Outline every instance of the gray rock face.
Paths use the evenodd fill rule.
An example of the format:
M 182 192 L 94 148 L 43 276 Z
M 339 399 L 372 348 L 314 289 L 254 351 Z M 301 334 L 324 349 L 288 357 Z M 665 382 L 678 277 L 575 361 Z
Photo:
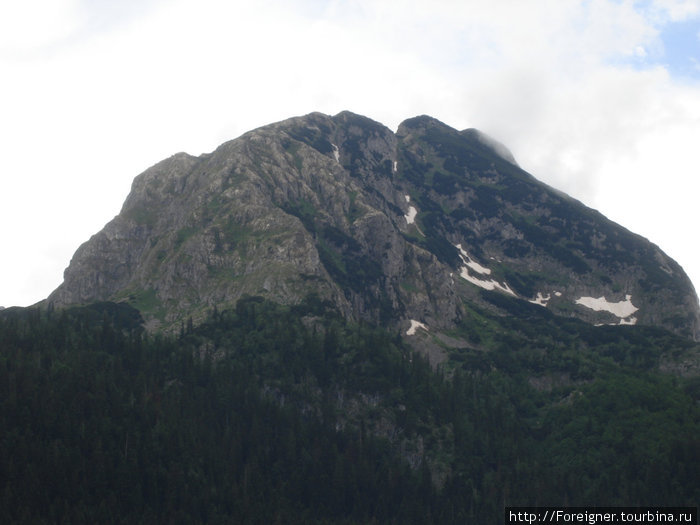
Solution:
M 495 293 L 534 302 L 559 314 L 598 324 L 644 324 L 660 326 L 696 340 L 700 334 L 700 309 L 695 291 L 682 269 L 656 246 L 606 219 L 599 213 L 541 183 L 519 168 L 506 148 L 476 130 L 457 131 L 430 117 L 417 117 L 403 122 L 396 133 L 365 117 L 345 112 L 332 117 L 315 113 L 256 129 L 199 158 L 180 153 L 155 165 L 137 177 L 119 215 L 76 251 L 61 286 L 47 299 L 58 306 L 107 300 L 128 302 L 140 309 L 152 329 L 172 329 L 191 316 L 196 323 L 211 307 L 229 308 L 244 294 L 259 295 L 287 304 L 296 304 L 311 294 L 330 302 L 351 319 L 378 322 L 405 332 L 418 321 L 436 335 L 454 326 L 470 303 L 485 305 L 484 294 Z

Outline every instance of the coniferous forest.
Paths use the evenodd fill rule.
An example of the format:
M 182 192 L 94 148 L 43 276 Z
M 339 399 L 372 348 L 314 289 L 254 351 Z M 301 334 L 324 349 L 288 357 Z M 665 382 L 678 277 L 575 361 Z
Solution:
M 57 311 L 36 308 L 4 310 L 0 316 L 0 513 L 3 523 L 81 523 L 402 524 L 499 523 L 506 505 L 696 505 L 700 498 L 700 379 L 692 374 L 660 371 L 660 364 L 697 355 L 698 346 L 662 330 L 640 327 L 594 327 L 554 316 L 515 299 L 499 307 L 521 310 L 505 318 L 471 308 L 458 334 L 478 347 L 455 350 L 437 370 L 403 344 L 401 337 L 376 327 L 347 323 L 327 305 L 313 298 L 291 308 L 253 297 L 241 300 L 233 311 L 211 311 L 207 320 L 195 326 L 187 321 L 175 335 L 152 335 L 143 331 L 138 311 L 123 304 L 103 303 Z M 504 302 L 499 296 L 484 294 L 487 299 Z

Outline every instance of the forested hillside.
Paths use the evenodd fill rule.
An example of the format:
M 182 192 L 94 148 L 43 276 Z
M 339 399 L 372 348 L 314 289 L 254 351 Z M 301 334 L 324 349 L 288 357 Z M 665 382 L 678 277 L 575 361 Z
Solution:
M 662 330 L 639 327 L 594 327 L 572 319 L 564 320 L 526 302 L 484 292 L 484 300 L 497 301 L 501 309 L 520 309 L 517 315 L 502 317 L 474 307 L 454 335 L 475 344 L 453 352 L 437 370 L 406 347 L 399 336 L 374 327 L 345 322 L 328 304 L 313 298 L 292 308 L 249 296 L 230 311 L 211 311 L 207 320 L 196 327 L 186 322 L 174 337 L 144 333 L 138 311 L 122 304 L 106 303 L 64 310 L 10 309 L 0 314 L 0 513 L 3 523 L 340 523 L 499 523 L 504 505 L 696 505 L 700 498 L 700 381 L 691 372 L 682 377 L 676 364 L 698 354 L 698 346 Z M 661 363 L 676 373 L 660 373 Z

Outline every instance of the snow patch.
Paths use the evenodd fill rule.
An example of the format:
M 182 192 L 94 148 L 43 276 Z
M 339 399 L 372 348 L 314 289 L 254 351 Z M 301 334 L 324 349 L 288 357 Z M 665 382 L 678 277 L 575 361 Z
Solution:
M 487 290 L 493 290 L 498 289 L 516 297 L 518 296 L 509 288 L 507 284 L 502 284 L 496 281 L 492 280 L 488 280 L 488 281 L 473 277 L 469 274 L 467 268 L 464 266 L 460 272 L 460 276 L 471 283 L 476 285 Z
M 488 290 L 495 290 L 497 289 L 517 297 L 517 296 L 509 287 L 506 283 L 502 284 L 494 280 L 484 280 L 470 275 L 469 270 L 470 268 L 477 273 L 484 275 L 489 275 L 491 270 L 480 265 L 471 259 L 461 246 L 461 243 L 454 246 L 459 250 L 461 259 L 465 266 L 460 269 L 460 277 L 475 285 Z
M 415 320 L 410 320 L 411 325 L 410 328 L 406 331 L 406 335 L 410 336 L 415 335 L 417 329 L 420 328 L 428 332 L 428 328 L 425 324 Z
M 414 223 L 417 215 L 417 211 L 415 207 L 411 206 L 409 206 L 408 214 L 404 215 L 404 216 L 406 220 L 409 225 Z
M 332 148 L 333 148 L 333 152 L 336 162 L 340 163 L 339 162 L 340 157 L 339 153 L 339 149 L 337 145 L 333 144 L 331 144 Z
M 556 291 L 554 292 L 555 296 L 560 297 L 562 296 L 562 293 L 558 291 Z
M 491 270 L 487 268 L 482 266 L 474 261 L 469 257 L 467 253 L 461 246 L 461 243 L 454 246 L 459 250 L 461 258 L 465 265 L 477 272 L 483 275 L 490 275 Z
M 415 223 L 415 219 L 417 215 L 417 210 L 414 206 L 409 206 L 408 214 L 404 215 L 408 225 Z M 404 195 L 405 199 L 407 203 L 410 203 L 410 195 Z
M 532 300 L 529 300 L 529 302 L 545 307 L 546 307 L 548 302 L 551 298 L 551 294 L 547 294 L 546 298 L 541 292 L 538 292 L 537 295 L 536 299 Z
M 397 171 L 397 167 L 398 165 L 397 161 L 394 161 L 393 164 L 393 172 L 396 173 Z
M 616 303 L 612 303 L 607 301 L 604 296 L 599 298 L 587 297 L 581 297 L 574 302 L 595 311 L 607 311 L 620 318 L 624 319 L 629 317 L 639 309 L 633 305 L 631 299 L 631 295 L 628 294 L 625 301 L 621 301 Z

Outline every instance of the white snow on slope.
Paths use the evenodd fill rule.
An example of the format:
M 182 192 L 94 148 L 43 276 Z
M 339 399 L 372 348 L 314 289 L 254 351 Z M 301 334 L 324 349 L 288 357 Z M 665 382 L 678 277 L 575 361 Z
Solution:
M 507 283 L 503 284 L 493 280 L 483 280 L 470 276 L 466 267 L 464 267 L 460 272 L 460 276 L 471 283 L 476 285 L 487 290 L 493 290 L 498 289 L 507 293 L 514 296 L 518 296 L 508 287 Z
M 405 219 L 406 217 L 407 224 L 411 224 L 415 223 L 415 219 L 417 215 L 417 210 L 414 206 L 409 206 L 408 214 L 404 215 Z M 410 202 L 410 197 L 409 195 L 405 195 L 406 203 Z
M 483 275 L 489 275 L 491 270 L 480 265 L 471 259 L 461 246 L 461 244 L 454 246 L 459 250 L 461 259 L 465 266 L 460 269 L 460 275 L 462 278 L 475 285 L 488 290 L 495 290 L 497 289 L 517 297 L 517 294 L 510 289 L 507 283 L 502 284 L 494 280 L 484 280 L 470 275 L 469 271 L 470 267 L 474 271 Z
M 412 224 L 415 222 L 415 218 L 417 215 L 417 211 L 415 207 L 411 206 L 409 208 L 408 214 L 404 216 L 407 220 L 407 224 Z
M 333 152 L 336 162 L 340 163 L 339 162 L 339 149 L 337 145 L 333 144 L 331 144 L 333 149 Z
M 460 243 L 454 246 L 459 250 L 461 258 L 465 265 L 472 269 L 478 273 L 484 275 L 491 275 L 491 270 L 487 268 L 482 266 L 471 259 L 468 255 L 466 251 L 462 247 Z
M 529 300 L 529 302 L 545 307 L 546 307 L 548 302 L 551 298 L 551 294 L 547 294 L 546 298 L 541 292 L 538 292 L 536 299 L 532 300 Z
M 582 297 L 576 300 L 576 303 L 593 310 L 598 311 L 607 311 L 622 319 L 628 318 L 639 309 L 631 303 L 631 295 L 626 295 L 626 300 L 615 303 L 608 302 L 604 296 L 599 298 L 587 297 Z
M 420 328 L 424 330 L 428 331 L 428 327 L 425 324 L 415 320 L 410 320 L 411 325 L 409 329 L 407 330 L 406 335 L 415 335 L 417 329 Z

